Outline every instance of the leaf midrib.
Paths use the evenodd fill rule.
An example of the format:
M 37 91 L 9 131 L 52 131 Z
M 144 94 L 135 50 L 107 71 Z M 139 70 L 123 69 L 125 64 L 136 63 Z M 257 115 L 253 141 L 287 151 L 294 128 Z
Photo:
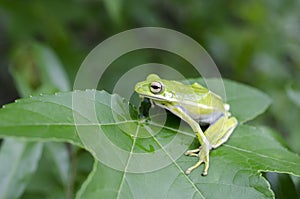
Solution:
M 145 128 L 157 143 L 166 154 L 172 162 L 178 169 L 182 174 L 183 172 L 183 175 L 187 180 L 193 187 L 195 189 L 195 193 L 198 193 L 201 197 L 205 199 L 205 198 L 198 188 L 195 185 L 193 181 L 192 183 L 192 180 L 187 176 L 183 170 L 172 157 L 169 153 L 169 152 L 165 150 L 165 149 L 157 139 L 154 135 L 153 137 L 153 133 L 152 133 L 147 129 L 149 128 Z M 174 131 L 176 131 L 175 129 Z
M 134 149 L 136 144 L 136 138 L 140 128 L 140 124 L 138 125 L 137 126 L 136 131 L 134 136 L 133 137 L 133 141 L 131 149 L 129 153 L 129 156 L 125 166 L 122 178 L 120 184 L 117 195 L 117 199 L 120 197 L 120 194 L 122 190 L 124 182 L 125 181 L 127 172 L 128 166 L 130 162 L 133 152 Z
M 21 127 L 42 126 L 69 126 L 73 127 L 78 126 L 101 126 L 116 125 L 130 123 L 139 123 L 139 120 L 125 120 L 127 121 L 123 121 L 111 123 L 90 123 L 84 124 L 66 123 L 44 123 L 28 124 L 24 124 L 6 125 L 1 125 L 0 130 L 3 127 Z

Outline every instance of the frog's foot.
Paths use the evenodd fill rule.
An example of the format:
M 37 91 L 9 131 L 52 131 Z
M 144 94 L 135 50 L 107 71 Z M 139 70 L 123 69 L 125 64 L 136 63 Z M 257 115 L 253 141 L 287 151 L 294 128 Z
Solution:
M 193 166 L 187 169 L 185 173 L 188 175 L 195 169 L 201 165 L 202 163 L 206 164 L 204 166 L 204 170 L 202 174 L 202 176 L 206 176 L 208 172 L 209 164 L 209 150 L 206 146 L 205 148 L 200 147 L 199 149 L 191 150 L 188 151 L 184 154 L 190 156 L 195 156 L 199 157 L 199 161 Z

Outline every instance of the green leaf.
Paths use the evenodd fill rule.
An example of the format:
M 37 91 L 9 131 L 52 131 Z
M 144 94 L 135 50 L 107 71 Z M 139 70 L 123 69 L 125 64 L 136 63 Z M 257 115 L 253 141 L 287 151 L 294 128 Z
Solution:
M 288 87 L 287 90 L 288 97 L 299 107 L 300 107 L 300 90 L 297 90 L 290 87 Z
M 66 144 L 62 143 L 44 143 L 44 148 L 42 156 L 37 169 L 23 195 L 22 194 L 22 198 L 51 198 L 55 199 L 62 198 L 60 199 L 67 198 L 68 194 L 69 172 L 70 174 L 69 167 L 69 159 L 66 148 Z
M 120 24 L 121 24 L 122 18 L 121 12 L 123 1 L 124 0 L 118 0 L 112 1 L 108 0 L 104 0 L 103 2 L 105 5 L 108 12 L 108 13 L 112 19 L 113 19 L 115 23 Z
M 43 97 L 38 96 L 19 100 L 12 104 L 3 107 L 0 112 L 0 137 L 22 137 L 38 141 L 58 141 L 69 142 L 77 145 L 81 145 L 81 141 L 76 133 L 76 129 L 74 124 L 72 112 L 72 108 L 71 93 L 64 93 L 51 96 L 51 95 Z
M 242 125 L 233 134 L 228 143 L 224 144 L 220 149 L 213 150 L 211 154 L 211 165 L 208 177 L 202 177 L 199 170 L 186 177 L 184 173 L 184 169 L 195 163 L 195 159 L 183 156 L 176 160 L 169 166 L 160 170 L 149 173 L 136 174 L 117 171 L 106 166 L 99 162 L 96 163 L 94 169 L 78 194 L 76 198 L 94 198 L 98 196 L 112 198 L 117 198 L 118 194 L 122 198 L 224 198 L 224 195 L 231 198 L 240 198 L 241 194 L 245 198 L 273 198 L 274 196 L 267 181 L 261 176 L 260 172 L 265 171 L 271 172 L 288 173 L 295 175 L 300 176 L 300 157 L 284 148 L 281 144 L 274 140 L 273 133 L 269 128 L 258 128 Z
M 230 112 L 241 122 L 239 123 L 244 123 L 250 120 L 251 120 L 261 114 L 268 108 L 271 103 L 271 99 L 265 94 L 261 92 L 257 89 L 249 86 L 226 80 L 225 83 L 226 92 L 227 100 L 231 107 Z
M 69 81 L 66 74 L 60 61 L 56 55 L 51 49 L 46 46 L 42 45 L 38 43 L 28 43 L 28 44 L 19 46 L 13 55 L 13 62 L 10 67 L 10 70 L 13 76 L 15 84 L 21 96 L 27 96 L 42 93 L 53 93 L 57 91 L 66 91 L 70 89 Z
M 229 154 L 233 153 L 238 157 L 235 159 L 236 163 L 240 162 L 240 164 L 251 165 L 251 169 L 258 171 L 286 173 L 291 174 L 296 176 L 300 176 L 300 156 L 290 151 L 286 148 L 279 142 L 277 138 L 278 134 L 271 129 L 267 127 L 255 127 L 244 125 L 240 125 L 236 131 L 230 139 L 230 142 L 224 144 L 224 149 L 225 147 Z M 246 160 L 242 158 L 246 156 Z
M 291 178 L 291 176 L 286 174 L 270 173 L 266 173 L 266 175 L 267 179 L 271 182 L 271 186 L 275 193 L 277 199 L 278 198 L 299 198 L 299 193 L 298 195 L 297 190 L 294 183 Z
M 52 160 L 53 164 L 53 167 L 52 167 L 56 175 L 60 178 L 61 184 L 62 184 L 66 187 L 68 183 L 69 179 L 68 180 L 69 177 L 70 169 L 68 152 L 66 149 L 66 145 L 63 143 L 46 143 L 44 147 L 45 153 L 48 158 Z
M 12 74 L 19 93 L 22 97 L 41 92 L 53 93 L 58 90 L 69 90 L 70 86 L 67 78 L 62 66 L 54 53 L 51 49 L 37 43 L 27 43 L 29 44 L 19 46 L 14 53 L 13 62 L 10 66 L 10 70 Z M 68 158 L 66 155 L 66 149 L 62 149 L 62 145 L 59 143 L 50 143 L 43 147 L 42 143 L 29 142 L 10 139 L 4 141 L 10 144 L 5 144 L 0 152 L 0 157 L 5 157 L 5 163 L 0 168 L 0 175 L 3 181 L 9 181 L 10 185 L 18 185 L 16 186 L 8 186 L 7 182 L 3 183 L 1 187 L 1 193 L 12 193 L 16 194 L 7 198 L 16 198 L 17 196 L 21 196 L 28 183 L 30 182 L 32 175 L 34 175 L 39 165 L 40 157 L 42 149 L 45 147 L 56 164 L 54 167 L 48 168 L 48 173 L 53 169 L 57 168 L 58 174 L 62 179 L 64 187 L 67 187 L 67 175 L 69 174 L 65 167 L 69 166 Z M 19 154 L 26 155 L 18 161 L 16 161 L 19 155 Z M 16 172 L 18 170 L 18 176 L 10 175 Z M 51 154 L 55 150 L 57 154 Z M 15 152 L 16 148 L 19 149 L 17 153 Z M 30 164 L 28 164 L 28 159 L 30 159 Z
M 35 171 L 37 167 L 40 156 L 42 151 L 43 145 L 42 143 L 29 143 L 21 141 L 10 139 L 5 139 L 4 143 L 1 148 L 0 159 L 1 164 L 0 171 L 0 199 L 13 198 L 18 198 L 23 192 L 31 176 Z
M 32 176 L 28 185 L 21 198 L 24 199 L 40 198 L 55 199 L 62 199 L 67 198 L 66 189 L 66 184 L 62 183 L 62 178 L 57 170 L 57 166 L 55 160 L 51 156 L 51 155 L 47 149 L 43 151 L 38 167 L 36 171 Z M 44 143 L 44 150 L 48 144 L 53 145 L 51 146 L 59 145 L 63 146 L 63 143 Z M 65 165 L 65 159 L 60 162 L 61 165 Z M 61 154 L 56 154 L 59 156 Z M 60 149 L 57 150 L 61 151 Z
M 78 193 L 76 198 L 94 198 L 98 196 L 114 198 L 224 198 L 224 194 L 231 198 L 240 198 L 241 194 L 246 198 L 273 198 L 274 196 L 266 179 L 261 176 L 261 172 L 273 172 L 288 173 L 300 177 L 300 157 L 283 147 L 281 140 L 270 129 L 263 127 L 258 128 L 241 124 L 234 132 L 229 141 L 219 148 L 211 152 L 209 175 L 205 177 L 200 176 L 203 165 L 187 177 L 183 172 L 196 162 L 197 158 L 183 156 L 184 149 L 198 147 L 198 143 L 193 141 L 195 136 L 187 125 L 183 124 L 179 126 L 179 120 L 175 117 L 167 117 L 165 123 L 161 123 L 160 115 L 156 115 L 151 121 L 131 118 L 129 110 L 134 111 L 127 101 L 116 95 L 111 95 L 103 91 L 88 90 L 90 91 L 77 91 L 45 96 L 39 96 L 21 100 L 0 110 L 0 136 L 17 136 L 46 141 L 54 140 L 71 142 L 87 149 L 99 162 L 95 163 L 93 171 Z M 270 103 L 267 97 L 255 89 L 235 83 L 229 82 L 225 88 L 234 95 L 228 99 L 232 107 L 241 104 L 251 104 L 252 111 L 245 111 L 247 106 L 235 111 L 243 122 L 256 116 Z M 76 97 L 79 103 L 72 106 L 72 96 Z M 252 94 L 248 99 L 246 94 L 240 94 L 248 92 Z M 255 98 L 259 103 L 253 103 L 253 94 Z M 78 118 L 75 125 L 73 114 Z M 244 90 L 241 92 L 237 92 L 239 88 Z M 109 143 L 105 143 L 105 139 L 109 139 Z M 244 102 L 239 104 L 239 99 Z

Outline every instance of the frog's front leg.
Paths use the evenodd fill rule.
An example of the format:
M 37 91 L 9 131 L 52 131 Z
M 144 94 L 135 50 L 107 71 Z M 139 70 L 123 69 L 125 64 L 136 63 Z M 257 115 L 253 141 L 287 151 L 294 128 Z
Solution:
M 196 155 L 187 154 L 193 156 L 197 156 L 199 157 L 199 161 L 193 166 L 186 170 L 186 174 L 190 174 L 192 170 L 193 170 L 199 166 L 203 163 L 205 164 L 204 170 L 202 174 L 203 175 L 207 175 L 207 173 L 209 166 L 209 152 L 212 147 L 212 146 L 201 129 L 199 124 L 194 120 L 179 106 L 168 106 L 168 104 L 166 108 L 173 113 L 178 116 L 182 119 L 189 124 L 195 133 L 200 143 L 201 147 L 198 149 L 193 150 L 193 154 L 195 154 Z M 194 153 L 196 152 L 200 152 L 198 154 Z

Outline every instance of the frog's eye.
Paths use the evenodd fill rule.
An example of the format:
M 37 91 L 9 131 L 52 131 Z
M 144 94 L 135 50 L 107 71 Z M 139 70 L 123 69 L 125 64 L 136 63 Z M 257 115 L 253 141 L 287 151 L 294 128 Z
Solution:
M 153 94 L 158 94 L 162 92 L 163 88 L 163 87 L 162 83 L 158 82 L 152 82 L 150 85 L 150 89 Z

